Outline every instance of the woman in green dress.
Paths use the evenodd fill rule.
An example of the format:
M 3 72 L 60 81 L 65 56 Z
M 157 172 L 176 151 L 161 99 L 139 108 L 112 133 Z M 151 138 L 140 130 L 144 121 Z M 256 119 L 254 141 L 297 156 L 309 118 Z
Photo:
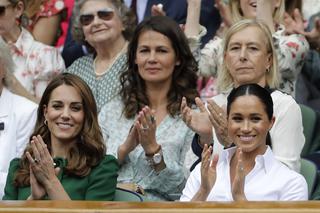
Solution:
M 109 155 L 105 155 L 106 149 L 97 119 L 97 109 L 94 98 L 90 89 L 85 82 L 73 74 L 65 73 L 57 76 L 54 80 L 50 82 L 43 95 L 39 105 L 35 130 L 32 135 L 29 144 L 22 155 L 21 159 L 15 159 L 11 161 L 5 189 L 4 200 L 39 200 L 43 199 L 56 200 L 113 200 L 115 192 L 117 179 L 118 164 L 116 159 Z

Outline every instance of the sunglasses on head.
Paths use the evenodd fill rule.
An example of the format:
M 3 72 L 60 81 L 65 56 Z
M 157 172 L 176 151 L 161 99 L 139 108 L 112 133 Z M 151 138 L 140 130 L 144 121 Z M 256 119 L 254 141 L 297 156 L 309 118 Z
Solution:
M 10 4 L 6 5 L 1 5 L 0 8 L 0 16 L 6 15 L 5 14 L 5 12 L 8 7 L 12 5 Z
M 97 16 L 102 20 L 106 20 L 104 21 L 111 20 L 113 18 L 114 12 L 112 9 L 107 9 L 109 10 L 101 10 L 96 12 Z M 84 26 L 90 25 L 94 20 L 95 16 L 95 14 L 84 14 L 80 15 L 80 23 Z

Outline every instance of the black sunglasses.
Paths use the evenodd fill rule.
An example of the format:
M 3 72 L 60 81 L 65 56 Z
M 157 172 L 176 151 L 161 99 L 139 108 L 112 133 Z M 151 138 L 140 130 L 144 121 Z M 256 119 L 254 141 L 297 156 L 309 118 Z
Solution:
M 6 15 L 5 14 L 5 12 L 8 7 L 12 5 L 10 4 L 6 5 L 1 5 L 0 8 L 0 16 Z
M 109 10 L 101 10 L 96 12 L 97 16 L 101 19 L 104 20 L 111 20 L 113 18 L 114 12 L 112 9 L 107 9 Z M 96 14 L 83 14 L 81 15 L 80 16 L 80 21 L 81 25 L 85 26 L 89 25 L 94 21 L 95 15 Z

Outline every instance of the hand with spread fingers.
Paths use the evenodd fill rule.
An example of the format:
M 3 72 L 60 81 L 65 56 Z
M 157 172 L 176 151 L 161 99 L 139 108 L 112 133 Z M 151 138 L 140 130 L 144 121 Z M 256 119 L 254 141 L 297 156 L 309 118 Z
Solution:
M 209 100 L 208 103 L 207 107 L 210 113 L 209 116 L 209 118 L 215 130 L 216 135 L 219 141 L 223 146 L 228 147 L 232 144 L 232 141 L 228 135 L 227 128 L 227 117 L 225 111 L 212 100 Z
M 201 143 L 206 144 L 204 143 L 210 144 L 212 140 L 212 127 L 209 118 L 209 114 L 203 103 L 199 97 L 195 98 L 195 101 L 197 106 L 200 110 L 200 112 L 193 110 L 189 107 L 188 108 L 187 102 L 185 97 L 183 97 L 182 100 L 181 105 L 181 109 L 180 109 L 183 121 L 185 122 L 188 127 L 198 134 L 199 134 Z
M 159 149 L 159 146 L 156 141 L 156 122 L 154 112 L 147 106 L 145 106 L 139 113 L 136 126 L 138 131 L 138 134 L 139 142 L 145 151 L 146 154 L 152 153 L 156 153 L 154 152 Z
M 43 141 L 42 137 L 40 135 L 32 137 L 31 144 L 34 159 L 28 151 L 26 154 L 30 164 L 30 182 L 32 194 L 32 199 L 40 199 L 44 196 L 44 192 L 50 185 L 53 181 L 57 179 L 56 173 L 59 172 L 59 168 L 55 169 L 53 160 L 47 148 L 47 145 Z
M 244 192 L 245 178 L 245 172 L 243 162 L 243 154 L 241 148 L 239 148 L 237 149 L 238 155 L 238 159 L 235 172 L 235 176 L 232 183 L 232 194 L 234 201 L 245 200 L 247 200 Z
M 202 154 L 201 167 L 201 183 L 200 187 L 198 191 L 192 199 L 192 201 L 206 201 L 206 200 L 212 189 L 216 181 L 216 168 L 218 161 L 219 157 L 218 155 L 214 155 L 213 159 L 211 159 L 212 151 L 212 146 L 209 146 L 205 143 Z

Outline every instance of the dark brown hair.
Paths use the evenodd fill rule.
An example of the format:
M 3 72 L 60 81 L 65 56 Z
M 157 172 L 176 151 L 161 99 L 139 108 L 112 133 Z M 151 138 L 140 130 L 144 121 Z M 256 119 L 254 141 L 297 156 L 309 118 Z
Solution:
M 84 121 L 82 129 L 77 137 L 77 141 L 69 151 L 67 158 L 68 164 L 64 170 L 67 174 L 83 177 L 90 173 L 92 167 L 98 164 L 103 158 L 106 152 L 106 147 L 103 141 L 103 137 L 97 119 L 97 108 L 94 97 L 88 85 L 78 76 L 68 73 L 63 73 L 54 78 L 47 87 L 40 101 L 37 113 L 37 119 L 35 129 L 31 137 L 35 135 L 41 135 L 50 153 L 52 149 L 51 140 L 50 138 L 51 134 L 49 128 L 44 123 L 45 119 L 44 112 L 44 106 L 48 106 L 52 92 L 58 87 L 62 85 L 66 85 L 74 87 L 81 96 L 82 100 L 84 115 Z M 29 144 L 24 151 L 20 163 L 20 168 L 15 175 L 15 186 L 23 186 L 30 185 L 29 161 L 26 156 L 26 152 L 33 154 L 31 146 Z
M 188 103 L 194 104 L 194 100 L 198 93 L 196 89 L 197 74 L 196 76 L 197 68 L 197 64 L 189 48 L 187 39 L 177 23 L 168 17 L 162 16 L 155 16 L 141 22 L 137 27 L 133 35 L 133 37 L 128 47 L 128 69 L 120 76 L 121 86 L 121 92 L 120 92 L 124 106 L 124 114 L 126 118 L 132 118 L 146 105 L 150 105 L 145 89 L 145 83 L 138 73 L 138 68 L 135 62 L 139 38 L 142 33 L 146 31 L 155 31 L 164 35 L 169 39 L 174 50 L 177 60 L 179 60 L 180 64 L 175 66 L 173 73 L 171 86 L 167 95 L 168 102 L 167 109 L 170 115 L 174 116 L 178 114 L 180 110 L 180 105 L 182 97 L 186 97 Z

